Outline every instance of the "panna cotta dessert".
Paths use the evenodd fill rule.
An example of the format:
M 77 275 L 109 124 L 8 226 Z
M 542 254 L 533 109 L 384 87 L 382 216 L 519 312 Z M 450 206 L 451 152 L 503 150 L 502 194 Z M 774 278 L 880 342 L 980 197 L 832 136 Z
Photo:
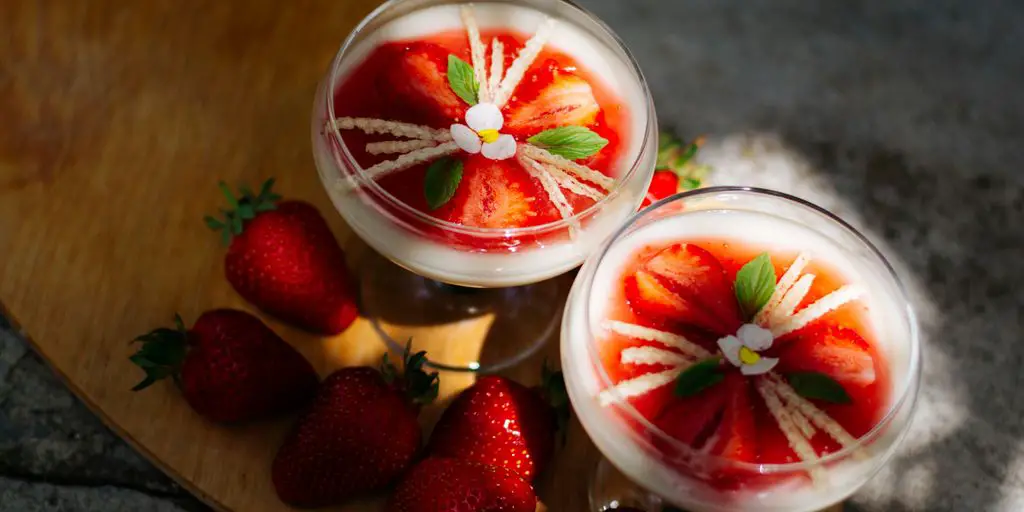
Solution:
M 419 275 L 452 284 L 480 287 L 503 287 L 537 282 L 572 269 L 637 209 L 645 194 L 656 159 L 657 131 L 649 91 L 634 61 L 608 28 L 584 11 L 566 2 L 510 2 L 449 3 L 402 0 L 388 2 L 368 17 L 345 42 L 319 92 L 313 115 L 314 156 L 322 179 L 337 209 L 356 233 L 378 252 Z
M 907 426 L 918 384 L 918 350 L 915 323 L 898 280 L 880 255 L 856 232 L 822 210 L 795 199 L 767 191 L 713 188 L 687 194 L 641 213 L 586 264 L 572 291 L 563 322 L 562 357 L 570 396 L 583 425 L 608 460 L 624 474 L 664 500 L 689 510 L 820 510 L 838 502 L 856 490 L 886 461 Z

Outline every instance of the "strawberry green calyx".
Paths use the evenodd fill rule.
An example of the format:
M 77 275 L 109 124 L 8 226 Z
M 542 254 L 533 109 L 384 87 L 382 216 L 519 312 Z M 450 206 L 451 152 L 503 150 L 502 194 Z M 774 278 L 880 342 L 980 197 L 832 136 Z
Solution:
M 180 316 L 175 314 L 175 328 L 159 328 L 136 338 L 133 342 L 142 342 L 142 347 L 128 359 L 145 371 L 145 378 L 132 388 L 133 391 L 139 391 L 167 377 L 171 377 L 177 381 L 179 376 L 181 365 L 185 357 L 188 346 L 188 333 Z
M 396 367 L 390 362 L 387 352 L 382 358 L 380 370 L 383 377 L 386 382 L 404 393 L 412 403 L 418 406 L 430 404 L 437 398 L 439 390 L 439 378 L 437 372 L 428 373 L 423 368 L 427 360 L 425 351 L 411 353 L 411 340 L 408 341 L 403 356 L 404 375 L 400 375 Z
M 701 187 L 710 170 L 710 166 L 697 164 L 694 159 L 699 149 L 704 144 L 705 138 L 701 136 L 689 143 L 685 143 L 669 132 L 661 132 L 659 139 L 659 147 L 656 165 L 656 170 L 666 170 L 671 171 L 679 177 L 679 191 L 691 190 Z
M 562 442 L 564 443 L 568 428 L 568 424 L 571 412 L 571 408 L 569 399 L 562 372 L 551 368 L 546 359 L 541 370 L 541 377 L 540 392 L 544 398 L 554 410 L 557 430 L 560 433 Z
M 275 180 L 271 178 L 263 182 L 259 194 L 255 194 L 248 186 L 239 187 L 240 198 L 236 196 L 222 180 L 218 185 L 225 198 L 232 209 L 228 210 L 221 209 L 221 219 L 210 216 L 203 217 L 205 223 L 210 229 L 221 232 L 223 244 L 228 245 L 233 237 L 239 235 L 243 232 L 245 222 L 253 219 L 260 213 L 276 209 L 276 202 L 281 199 L 280 195 L 273 193 L 272 188 Z

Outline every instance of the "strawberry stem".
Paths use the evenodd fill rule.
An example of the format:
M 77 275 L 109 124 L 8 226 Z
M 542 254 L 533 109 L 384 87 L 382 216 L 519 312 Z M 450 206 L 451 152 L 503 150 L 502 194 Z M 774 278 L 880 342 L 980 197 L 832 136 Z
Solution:
M 693 160 L 700 148 L 704 144 L 705 138 L 701 136 L 687 144 L 669 132 L 661 132 L 659 139 L 659 148 L 656 165 L 656 170 L 668 170 L 674 172 L 679 178 L 680 190 L 689 190 L 699 188 L 710 169 L 707 165 L 697 165 Z
M 271 178 L 264 182 L 258 195 L 253 193 L 249 187 L 243 186 L 239 188 L 240 198 L 236 197 L 224 181 L 218 182 L 218 187 L 232 209 L 226 210 L 222 209 L 220 219 L 210 216 L 204 217 L 204 221 L 208 228 L 221 233 L 222 241 L 225 245 L 229 245 L 234 236 L 238 236 L 243 232 L 245 222 L 253 219 L 260 213 L 276 209 L 276 202 L 281 199 L 280 195 L 273 193 L 272 188 L 275 180 Z
M 167 377 L 171 377 L 177 382 L 180 373 L 180 369 L 188 348 L 188 332 L 180 316 L 176 314 L 174 320 L 175 328 L 159 328 L 135 338 L 132 342 L 141 342 L 142 346 L 128 359 L 145 371 L 145 378 L 132 388 L 133 391 L 139 391 Z
M 430 404 L 437 398 L 439 390 L 439 378 L 437 372 L 426 373 L 423 368 L 427 360 L 425 351 L 411 353 L 411 347 L 412 339 L 407 342 L 403 355 L 404 376 L 400 376 L 396 367 L 390 361 L 387 353 L 383 354 L 380 371 L 385 381 L 403 392 L 413 404 L 418 405 Z

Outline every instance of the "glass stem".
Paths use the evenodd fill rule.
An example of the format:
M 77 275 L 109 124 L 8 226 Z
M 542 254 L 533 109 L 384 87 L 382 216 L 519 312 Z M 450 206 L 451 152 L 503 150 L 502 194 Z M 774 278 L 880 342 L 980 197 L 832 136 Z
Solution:
M 638 486 L 621 474 L 606 458 L 602 457 L 594 469 L 589 482 L 589 491 L 590 511 L 595 512 L 611 511 L 616 509 L 649 512 L 661 512 L 664 504 L 661 499 Z

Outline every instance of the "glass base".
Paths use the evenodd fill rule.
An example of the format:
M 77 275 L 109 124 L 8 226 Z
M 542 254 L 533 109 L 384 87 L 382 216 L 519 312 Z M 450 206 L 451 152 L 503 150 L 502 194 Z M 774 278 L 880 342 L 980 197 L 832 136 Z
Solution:
M 469 288 L 447 284 L 420 276 L 401 267 L 375 253 L 360 267 L 362 312 L 385 342 L 399 352 L 411 341 L 413 351 L 426 350 L 430 366 L 444 370 L 489 373 L 513 366 L 533 355 L 549 342 L 557 338 L 567 287 L 564 279 L 557 278 L 530 285 L 505 288 Z
M 590 510 L 594 512 L 602 512 L 616 510 L 623 512 L 631 511 L 652 512 L 667 512 L 675 510 L 680 510 L 666 505 L 661 499 L 633 483 L 614 467 L 606 458 L 602 457 L 594 469 L 589 482 L 589 491 Z

